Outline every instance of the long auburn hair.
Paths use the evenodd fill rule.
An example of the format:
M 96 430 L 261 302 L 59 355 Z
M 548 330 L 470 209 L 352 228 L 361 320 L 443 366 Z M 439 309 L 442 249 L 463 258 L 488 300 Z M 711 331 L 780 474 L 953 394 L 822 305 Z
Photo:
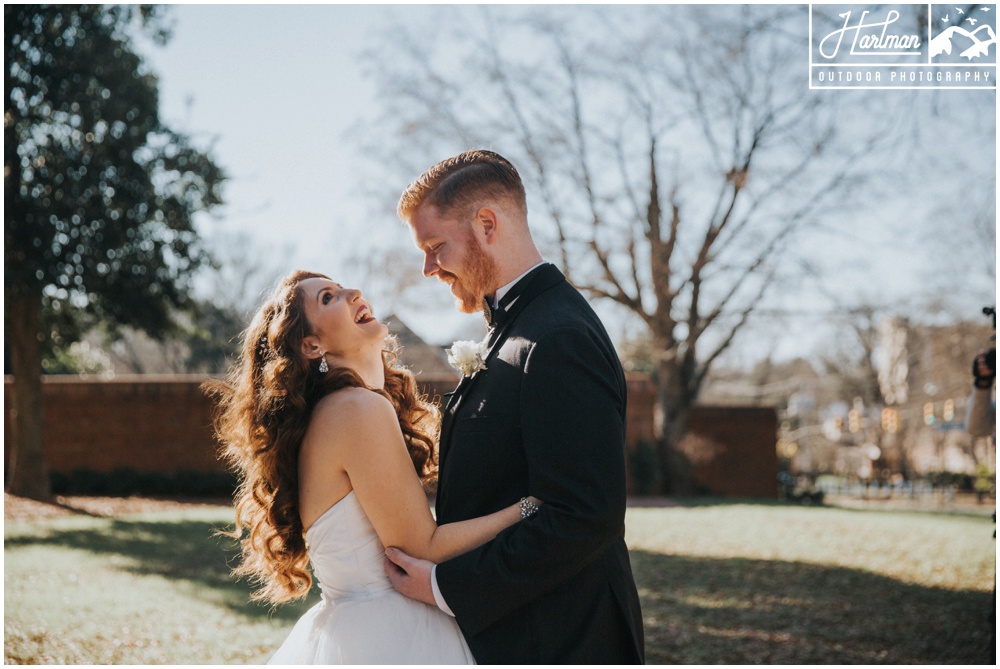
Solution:
M 232 536 L 241 540 L 242 560 L 232 571 L 260 585 L 251 598 L 278 603 L 306 596 L 312 583 L 299 508 L 298 458 L 314 405 L 325 395 L 347 387 L 367 388 L 357 373 L 347 368 L 334 368 L 322 375 L 301 352 L 301 341 L 313 331 L 306 316 L 300 282 L 310 278 L 329 278 L 321 274 L 296 270 L 280 282 L 269 299 L 258 310 L 243 335 L 240 355 L 225 379 L 206 382 L 204 388 L 218 400 L 215 416 L 215 431 L 222 445 L 222 455 L 239 479 L 234 496 L 236 519 Z M 435 442 L 439 413 L 419 392 L 411 371 L 396 366 L 395 343 L 390 337 L 382 353 L 385 376 L 384 388 L 368 388 L 389 399 L 395 409 L 409 454 L 420 479 L 427 485 L 435 478 L 438 466 Z

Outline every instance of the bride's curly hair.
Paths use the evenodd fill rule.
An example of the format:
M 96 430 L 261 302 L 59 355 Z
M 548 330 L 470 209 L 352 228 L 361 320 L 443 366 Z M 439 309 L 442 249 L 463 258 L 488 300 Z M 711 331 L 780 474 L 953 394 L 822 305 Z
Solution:
M 243 335 L 240 355 L 225 380 L 206 381 L 205 390 L 218 400 L 215 417 L 216 434 L 222 445 L 222 455 L 239 479 L 235 496 L 236 524 L 231 536 L 241 540 L 242 560 L 233 573 L 247 577 L 260 586 L 253 594 L 254 600 L 266 600 L 275 604 L 306 596 L 312 583 L 299 508 L 298 457 L 314 406 L 322 397 L 345 387 L 366 387 L 356 372 L 347 368 L 333 368 L 321 375 L 301 352 L 301 341 L 313 331 L 306 316 L 300 282 L 310 278 L 329 278 L 317 273 L 296 270 L 280 282 L 271 297 L 259 308 Z M 396 365 L 395 342 L 389 338 L 382 354 L 385 377 L 384 388 L 368 388 L 387 398 L 394 406 L 415 471 L 425 484 L 431 484 L 437 472 L 435 436 L 439 423 L 438 410 L 419 393 L 412 373 Z

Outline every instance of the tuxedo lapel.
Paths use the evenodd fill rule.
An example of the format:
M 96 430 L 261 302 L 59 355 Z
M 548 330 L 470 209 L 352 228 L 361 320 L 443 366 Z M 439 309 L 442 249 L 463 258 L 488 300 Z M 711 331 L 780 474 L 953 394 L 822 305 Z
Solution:
M 450 443 L 450 435 L 454 418 L 461 404 L 463 399 L 483 371 L 478 371 L 470 376 L 464 376 L 449 399 L 443 411 L 441 432 L 439 442 L 439 465 L 442 464 Z M 488 353 L 484 361 L 489 359 Z
M 453 419 L 462 394 L 471 381 L 471 377 L 464 375 L 455 390 L 450 394 L 442 412 L 442 421 L 439 440 L 439 465 L 443 463 L 444 458 L 448 448 L 450 432 Z
M 506 315 L 501 325 L 489 334 L 486 360 L 505 339 L 510 326 L 527 305 L 537 296 L 565 279 L 561 272 L 552 264 L 546 263 L 528 274 L 523 280 L 523 286 L 519 283 L 512 289 L 512 293 L 517 291 L 515 295 L 508 294 L 508 297 L 513 297 L 512 302 L 506 309 Z
M 554 265 L 545 264 L 530 274 L 521 293 L 509 308 L 505 321 L 491 333 L 487 341 L 488 349 L 483 359 L 488 371 L 490 359 L 509 335 L 510 327 L 524 309 L 537 295 L 566 280 L 563 275 Z M 439 442 L 439 465 L 443 465 L 444 459 L 450 446 L 450 439 L 454 418 L 461 406 L 463 400 L 479 378 L 483 375 L 483 371 L 477 371 L 471 376 L 463 378 L 447 403 L 443 413 L 441 434 Z

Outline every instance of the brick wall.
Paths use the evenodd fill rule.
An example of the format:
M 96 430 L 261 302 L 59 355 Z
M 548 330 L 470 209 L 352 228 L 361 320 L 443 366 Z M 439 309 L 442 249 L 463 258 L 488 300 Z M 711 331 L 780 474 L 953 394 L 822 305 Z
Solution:
M 199 388 L 205 377 L 193 376 L 121 376 L 109 381 L 97 381 L 68 376 L 43 377 L 43 405 L 44 437 L 50 471 L 67 474 L 82 468 L 106 473 L 122 468 L 148 472 L 223 471 L 211 429 L 212 402 Z M 774 448 L 777 428 L 774 410 L 758 408 L 696 407 L 691 418 L 692 433 L 684 445 L 692 460 L 695 475 L 701 485 L 714 495 L 775 498 L 777 462 Z M 641 441 L 654 443 L 653 414 L 656 388 L 647 376 L 628 375 L 628 446 L 631 453 Z M 421 391 L 438 398 L 455 387 L 454 377 L 418 377 Z M 5 417 L 10 415 L 12 382 L 6 376 L 4 393 Z M 10 419 L 4 420 L 5 462 L 6 468 L 10 441 Z
M 681 447 L 692 463 L 692 472 L 698 484 L 711 494 L 732 497 L 761 498 L 774 498 L 778 497 L 777 482 L 778 464 L 776 450 L 777 428 L 777 415 L 774 409 L 765 407 L 732 407 L 696 406 L 692 412 L 688 434 Z
M 224 471 L 226 467 L 217 459 L 211 426 L 211 402 L 198 387 L 205 379 L 203 375 L 189 376 L 121 376 L 109 381 L 97 381 L 68 376 L 43 377 L 43 433 L 50 472 L 69 473 L 78 468 L 108 473 L 122 467 L 139 471 Z M 6 377 L 4 387 L 4 436 L 5 446 L 4 461 L 7 466 L 10 440 L 11 379 Z

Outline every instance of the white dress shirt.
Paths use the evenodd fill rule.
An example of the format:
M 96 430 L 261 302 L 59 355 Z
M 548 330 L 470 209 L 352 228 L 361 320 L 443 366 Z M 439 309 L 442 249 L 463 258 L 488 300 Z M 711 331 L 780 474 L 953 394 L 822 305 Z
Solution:
M 498 306 L 501 299 L 517 282 L 529 273 L 544 263 L 544 261 L 541 261 L 527 270 L 517 277 L 497 290 L 494 297 L 493 303 L 494 309 Z M 516 302 L 516 299 L 510 303 Z

